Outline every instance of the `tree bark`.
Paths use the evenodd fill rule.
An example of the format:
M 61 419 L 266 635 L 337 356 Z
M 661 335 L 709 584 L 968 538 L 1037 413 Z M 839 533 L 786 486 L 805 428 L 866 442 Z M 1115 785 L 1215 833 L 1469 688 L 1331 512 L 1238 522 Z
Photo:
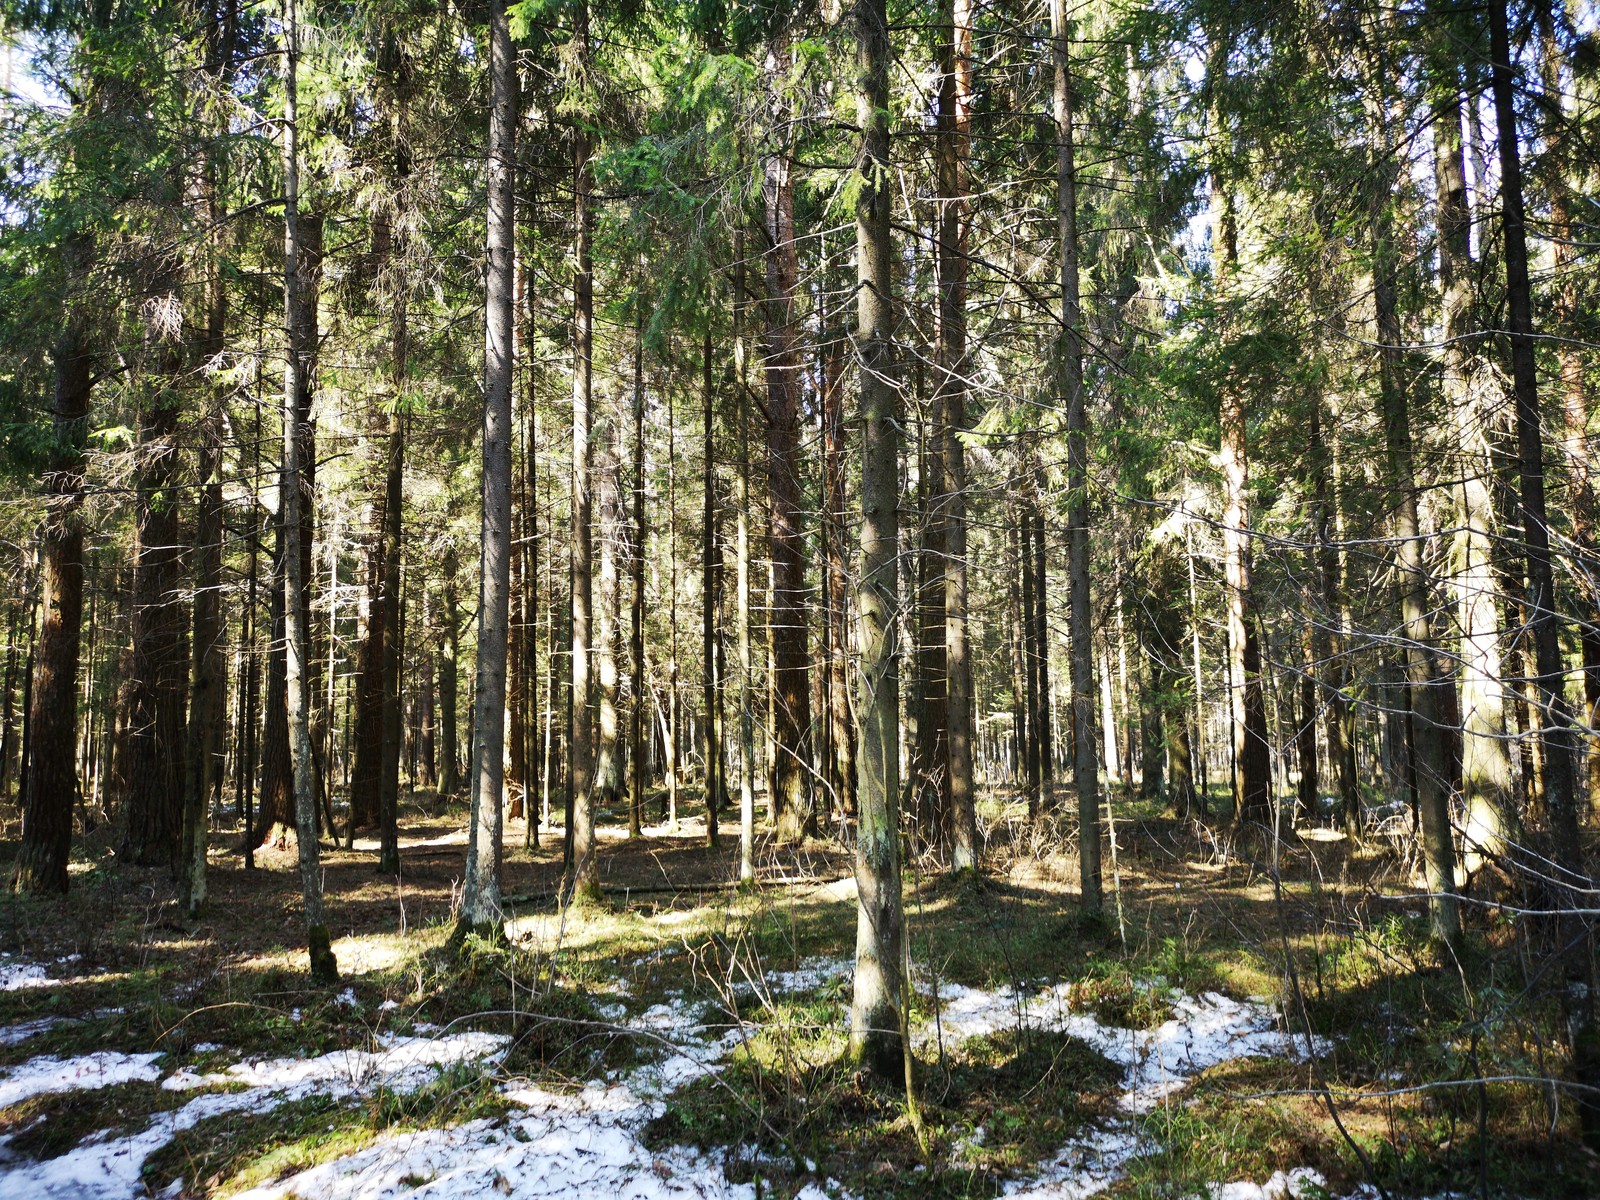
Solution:
M 316 332 L 314 319 L 309 330 L 302 310 L 297 85 L 299 47 L 296 0 L 285 0 L 282 37 L 285 59 L 284 151 L 285 187 L 284 297 L 287 338 L 282 409 L 283 457 L 280 486 L 285 592 L 290 602 L 284 605 L 285 699 L 294 800 L 294 814 L 311 977 L 315 982 L 329 983 L 337 979 L 337 968 L 324 915 L 317 831 L 315 760 L 310 728 L 307 668 L 309 644 L 308 613 L 298 600 L 306 594 L 306 566 L 302 555 L 304 530 L 301 520 L 304 440 L 301 401 L 310 394 L 308 377 Z
M 967 477 L 963 433 L 966 425 L 967 377 L 971 366 L 967 349 L 967 304 L 971 223 L 967 175 L 973 95 L 973 0 L 949 0 L 944 40 L 939 113 L 939 344 L 936 352 L 940 375 L 935 409 L 943 438 L 946 554 L 943 584 L 951 865 L 953 871 L 977 871 L 979 864 L 973 763 L 974 697 L 968 614 Z
M 470 805 L 469 838 L 460 922 L 462 930 L 497 930 L 501 924 L 501 875 L 504 750 L 511 544 L 513 342 L 516 118 L 518 107 L 518 79 L 505 0 L 491 0 L 489 29 L 491 94 L 488 149 L 487 276 L 484 370 L 482 533 L 474 728 L 469 769 Z
M 1052 0 L 1051 13 L 1057 162 L 1058 248 L 1061 291 L 1061 328 L 1056 370 L 1056 403 L 1066 409 L 1068 445 L 1067 500 L 1069 639 L 1073 742 L 1073 776 L 1079 823 L 1080 902 L 1091 912 L 1102 906 L 1101 884 L 1098 764 L 1094 739 L 1094 699 L 1088 529 L 1087 424 L 1078 254 L 1076 170 L 1073 125 L 1074 111 L 1070 54 L 1070 31 L 1065 0 Z
M 810 699 L 805 580 L 805 550 L 800 493 L 799 407 L 801 380 L 797 324 L 798 255 L 793 222 L 793 165 L 788 146 L 781 146 L 766 158 L 763 187 L 766 285 L 764 366 L 767 398 L 768 536 L 772 586 L 769 602 L 769 630 L 774 676 L 772 803 L 779 840 L 793 842 L 817 831 L 809 784 Z M 767 73 L 776 93 L 787 85 L 790 57 L 785 33 L 769 52 Z
M 573 345 L 574 349 L 572 452 L 571 621 L 571 712 L 568 773 L 570 865 L 575 900 L 596 901 L 600 898 L 593 807 L 594 743 L 591 674 L 592 624 L 592 539 L 591 458 L 593 315 L 592 213 L 589 135 L 580 122 L 573 123 L 573 148 L 575 256 Z M 573 62 L 580 77 L 588 70 L 589 12 L 587 0 L 580 0 L 575 12 Z
M 1544 797 L 1555 838 L 1555 906 L 1564 913 L 1558 924 L 1566 984 L 1562 995 L 1571 1041 L 1572 1063 L 1582 1136 L 1590 1147 L 1600 1146 L 1600 1030 L 1596 1023 L 1596 968 L 1591 896 L 1594 884 L 1586 869 L 1575 788 L 1572 715 L 1564 694 L 1564 672 L 1546 508 L 1544 450 L 1540 418 L 1522 177 L 1505 0 L 1490 5 L 1492 80 L 1498 135 L 1508 325 L 1518 445 L 1519 507 L 1526 547 L 1528 582 L 1527 612 L 1535 651 L 1537 699 L 1543 717 Z
M 1474 343 L 1480 332 L 1475 318 L 1474 271 L 1470 245 L 1471 219 L 1465 181 L 1459 67 L 1453 47 L 1442 47 L 1432 106 L 1440 285 L 1444 312 L 1443 391 L 1453 413 L 1456 448 L 1461 457 L 1453 580 L 1461 638 L 1462 792 L 1467 814 L 1463 835 L 1466 878 L 1470 880 L 1486 861 L 1504 856 L 1519 817 L 1512 790 L 1499 640 L 1500 628 L 1493 563 L 1495 514 L 1492 487 L 1493 402 Z
M 83 549 L 84 445 L 92 386 L 87 317 L 77 297 L 68 297 L 62 333 L 52 349 L 54 377 L 52 446 L 41 547 L 42 610 L 26 707 L 27 721 L 21 794 L 22 834 L 13 883 L 17 892 L 66 893 L 73 817 L 80 793 L 75 754 L 83 594 Z M 67 246 L 72 279 L 81 283 L 90 250 L 89 240 L 80 235 Z
M 187 656 L 183 586 L 184 551 L 179 536 L 179 385 L 183 359 L 179 264 L 169 259 L 158 266 L 151 294 L 144 302 L 146 391 L 140 402 L 132 604 L 126 791 L 121 798 L 124 826 L 118 857 L 140 866 L 166 866 L 177 874 L 184 805 L 184 765 Z
M 857 595 L 861 658 L 859 804 L 855 873 L 859 899 L 850 1046 L 851 1059 L 888 1080 L 902 1070 L 902 996 L 905 971 L 899 845 L 899 704 L 895 625 L 898 602 L 898 399 L 892 341 L 895 317 L 891 290 L 890 177 L 888 121 L 890 41 L 884 0 L 857 0 L 857 122 L 861 131 L 856 208 L 858 285 L 856 337 L 863 447 L 860 522 L 861 581 Z
M 702 643 L 704 711 L 705 800 L 707 819 L 707 845 L 714 848 L 718 843 L 718 811 L 724 800 L 725 777 L 723 768 L 719 648 L 716 622 L 720 567 L 720 545 L 717 526 L 718 509 L 715 487 L 715 427 L 712 337 L 709 325 L 704 335 L 702 351 L 703 444 L 702 517 Z
M 1431 934 L 1442 942 L 1454 942 L 1460 935 L 1459 911 L 1455 898 L 1454 850 L 1448 809 L 1449 783 L 1428 621 L 1429 588 L 1419 524 L 1408 394 L 1402 378 L 1402 333 L 1397 304 L 1397 262 L 1390 206 L 1394 181 L 1388 115 L 1373 104 L 1368 121 L 1376 144 L 1369 182 L 1369 233 L 1372 257 L 1374 319 L 1379 352 L 1380 416 L 1383 421 L 1389 482 L 1398 498 L 1393 516 L 1409 704 L 1413 767 L 1428 890 Z M 1379 88 L 1385 88 L 1388 76 L 1380 51 L 1373 68 Z
M 636 300 L 634 343 L 632 497 L 633 501 L 631 558 L 632 592 L 630 643 L 632 674 L 632 693 L 630 709 L 630 740 L 631 776 L 629 814 L 629 837 L 634 838 L 641 836 L 643 807 L 647 781 L 647 741 L 651 728 L 646 715 L 646 698 L 649 690 L 644 636 L 646 525 L 645 426 L 645 402 L 643 378 L 644 306 L 642 293 Z

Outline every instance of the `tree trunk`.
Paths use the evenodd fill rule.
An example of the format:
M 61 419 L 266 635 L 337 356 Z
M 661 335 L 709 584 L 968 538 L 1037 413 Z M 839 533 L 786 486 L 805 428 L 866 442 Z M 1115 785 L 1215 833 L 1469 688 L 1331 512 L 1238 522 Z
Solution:
M 401 745 L 400 675 L 403 622 L 401 579 L 403 479 L 405 424 L 398 394 L 389 419 L 382 528 L 381 741 L 379 797 L 380 852 L 377 872 L 395 876 L 400 870 L 398 835 L 399 767 Z M 403 299 L 396 317 L 395 382 L 398 391 L 405 378 L 405 322 Z
M 1023 753 L 1029 819 L 1036 819 L 1039 814 L 1042 788 L 1041 739 L 1039 733 L 1039 657 L 1035 642 L 1037 628 L 1033 541 L 1034 527 L 1030 503 L 1024 501 L 1017 506 L 1019 559 L 1018 567 L 1021 583 L 1021 616 L 1020 637 L 1026 734 Z
M 888 1080 L 902 1070 L 902 999 L 905 968 L 899 846 L 899 706 L 895 624 L 898 602 L 898 423 L 900 416 L 892 343 L 893 302 L 891 293 L 890 176 L 888 124 L 890 43 L 884 0 L 857 0 L 857 122 L 861 130 L 856 207 L 858 294 L 859 403 L 863 430 L 860 533 L 861 571 L 858 599 L 861 684 L 857 708 L 862 723 L 859 760 L 859 811 L 855 871 L 859 900 L 850 1047 L 851 1059 Z
M 772 583 L 769 601 L 769 628 L 774 678 L 772 803 L 779 840 L 791 842 L 817 832 L 808 779 L 810 702 L 805 575 L 806 548 L 801 525 L 799 415 L 801 379 L 796 312 L 798 259 L 793 220 L 792 160 L 786 145 L 767 157 L 763 185 L 766 281 L 764 366 L 767 396 L 768 536 Z M 768 55 L 768 79 L 782 79 L 790 65 L 787 35 L 781 35 Z
M 77 675 L 80 655 L 83 593 L 83 499 L 84 445 L 92 384 L 86 315 L 77 299 L 68 299 L 64 329 L 52 350 L 54 369 L 53 422 L 54 436 L 49 473 L 45 476 L 46 512 L 41 537 L 42 612 L 25 709 L 27 720 L 21 793 L 22 835 L 13 879 L 16 891 L 66 893 L 73 815 L 80 794 L 74 749 L 77 733 Z M 73 277 L 81 277 L 90 247 L 81 236 L 68 244 L 69 265 L 78 268 Z
M 1520 150 L 1517 132 L 1505 1 L 1499 0 L 1490 6 L 1492 76 L 1498 135 L 1508 322 L 1519 456 L 1520 512 L 1526 544 L 1529 620 L 1535 652 L 1538 701 L 1544 719 L 1541 742 L 1544 753 L 1545 802 L 1555 837 L 1555 907 L 1563 911 L 1558 938 L 1566 978 L 1562 996 L 1570 1035 L 1581 1132 L 1589 1147 L 1600 1147 L 1600 1030 L 1596 1024 L 1596 961 L 1591 899 L 1593 883 L 1585 867 L 1574 776 L 1572 716 L 1564 694 L 1564 673 L 1545 500 L 1544 451 L 1540 421 Z
M 118 857 L 136 865 L 169 867 L 177 875 L 184 803 L 185 692 L 188 680 L 183 582 L 184 553 L 179 534 L 178 449 L 179 399 L 177 392 L 183 361 L 179 265 L 172 260 L 160 265 L 152 296 L 145 303 L 146 392 L 140 403 L 132 605 L 132 667 L 130 676 L 126 791 L 121 799 L 124 829 Z
M 1070 54 L 1070 30 L 1065 0 L 1052 0 L 1051 11 L 1058 223 L 1058 248 L 1061 291 L 1060 341 L 1056 356 L 1056 404 L 1067 412 L 1067 465 L 1068 613 L 1073 742 L 1073 776 L 1079 824 L 1080 902 L 1092 912 L 1101 906 L 1101 882 L 1098 765 L 1094 739 L 1094 701 L 1088 525 L 1087 426 L 1079 275 L 1073 93 Z
M 452 797 L 458 792 L 460 759 L 458 740 L 458 669 L 460 618 L 458 596 L 458 561 L 454 546 L 446 548 L 441 567 L 443 579 L 441 594 L 443 627 L 438 662 L 440 753 L 439 792 L 442 799 Z
M 830 340 L 828 353 L 831 366 L 826 370 L 822 400 L 824 495 L 827 541 L 825 590 L 828 613 L 827 670 L 829 674 L 829 735 L 839 793 L 836 804 L 843 819 L 853 818 L 857 812 L 857 727 L 850 710 L 849 613 L 849 580 L 846 543 L 847 501 L 842 347 L 846 339 L 842 331 Z
M 1439 716 L 1438 692 L 1434 675 L 1428 614 L 1430 599 L 1419 524 L 1408 395 L 1402 376 L 1402 332 L 1397 306 L 1397 268 L 1390 205 L 1392 198 L 1392 154 L 1371 165 L 1369 207 L 1375 323 L 1379 350 L 1381 418 L 1384 425 L 1389 482 L 1397 495 L 1394 525 L 1408 689 L 1413 766 L 1427 880 L 1432 936 L 1453 943 L 1460 934 L 1459 913 L 1455 898 L 1454 850 L 1450 825 L 1448 769 Z M 1372 111 L 1368 121 L 1378 145 L 1388 146 L 1392 137 L 1385 112 Z M 1389 76 L 1381 60 L 1373 65 L 1381 87 Z
M 1495 519 L 1492 486 L 1493 398 L 1476 348 L 1475 277 L 1470 246 L 1471 217 L 1466 192 L 1458 63 L 1453 47 L 1442 46 L 1433 103 L 1433 133 L 1440 282 L 1444 312 L 1443 391 L 1453 413 L 1456 448 L 1462 458 L 1458 487 L 1454 585 L 1461 638 L 1462 792 L 1467 814 L 1463 835 L 1466 878 L 1470 880 L 1487 859 L 1502 858 L 1516 831 L 1518 816 L 1512 790 L 1499 642 L 1500 628 L 1493 564 Z
M 717 527 L 718 508 L 715 491 L 715 428 L 712 337 L 709 325 L 703 339 L 703 365 L 702 598 L 702 640 L 704 709 L 705 800 L 707 817 L 707 844 L 714 848 L 718 843 L 718 811 L 724 800 L 724 779 L 720 709 L 720 669 L 716 620 L 720 567 L 720 546 Z
M 1541 66 L 1546 102 L 1555 106 L 1554 120 L 1543 159 L 1550 205 L 1551 232 L 1557 287 L 1555 313 L 1561 336 L 1556 340 L 1564 425 L 1562 441 L 1568 476 L 1568 504 L 1575 561 L 1572 570 L 1583 609 L 1577 625 L 1581 652 L 1584 708 L 1581 724 L 1590 730 L 1587 779 L 1575 778 L 1575 807 L 1600 817 L 1600 750 L 1593 731 L 1600 731 L 1600 513 L 1591 446 L 1579 282 L 1584 268 L 1580 260 L 1584 226 L 1574 217 L 1574 188 L 1569 179 L 1579 168 L 1571 115 L 1564 110 L 1568 64 L 1558 25 L 1565 10 L 1548 1 L 1541 6 L 1542 43 Z
M 738 501 L 736 509 L 736 595 L 739 678 L 740 831 L 740 880 L 747 885 L 755 880 L 754 852 L 755 824 L 754 678 L 751 639 L 751 603 L 749 518 L 750 506 L 750 388 L 746 376 L 747 357 L 744 336 L 745 278 L 743 257 L 744 241 L 742 228 L 735 235 L 735 272 L 733 310 L 734 342 L 739 434 Z
M 571 472 L 572 520 L 571 553 L 571 710 L 568 781 L 571 816 L 568 825 L 574 898 L 583 901 L 599 900 L 593 807 L 594 741 L 590 655 L 592 646 L 592 571 L 591 424 L 593 321 L 592 209 L 589 135 L 580 120 L 573 122 L 574 225 L 575 234 L 573 419 Z M 575 12 L 573 58 L 577 72 L 586 71 L 589 53 L 588 0 L 580 0 Z
M 502 814 L 511 540 L 513 334 L 515 206 L 515 139 L 518 104 L 518 75 L 504 0 L 490 0 L 490 119 L 488 156 L 487 277 L 484 372 L 485 390 L 483 429 L 482 539 L 473 742 L 469 767 L 470 826 L 460 923 L 463 930 L 498 929 L 501 923 Z
M 298 114 L 297 110 L 298 30 L 294 0 L 286 0 L 283 36 L 285 61 L 284 165 L 285 169 L 285 229 L 284 296 L 287 336 L 283 404 L 283 461 L 280 487 L 285 593 L 289 602 L 284 605 L 285 697 L 298 855 L 311 975 L 314 982 L 331 983 L 338 977 L 323 909 L 317 826 L 315 765 L 308 710 L 307 677 L 309 634 L 306 608 L 299 602 L 306 592 L 306 567 L 302 544 L 303 424 L 310 423 L 301 410 L 302 400 L 310 397 L 309 373 L 316 340 L 314 309 L 308 322 L 301 294 L 300 204 L 298 190 Z
M 643 378 L 643 351 L 645 311 L 642 292 L 636 299 L 633 357 L 634 372 L 632 405 L 633 425 L 631 568 L 632 588 L 630 622 L 630 651 L 632 675 L 630 714 L 630 737 L 629 838 L 638 838 L 642 831 L 642 813 L 647 782 L 647 739 L 651 729 L 646 712 L 648 685 L 644 634 L 646 526 L 645 423 L 645 400 Z
M 971 366 L 967 350 L 967 304 L 971 223 L 967 175 L 973 95 L 973 0 L 948 0 L 943 17 L 938 125 L 938 262 L 939 323 L 936 359 L 940 374 L 935 394 L 935 421 L 941 433 L 945 491 L 943 506 L 946 539 L 942 599 L 944 628 L 951 870 L 976 871 L 979 865 L 973 770 L 974 694 L 968 625 L 968 564 L 965 445 L 960 437 L 966 426 L 967 376 Z

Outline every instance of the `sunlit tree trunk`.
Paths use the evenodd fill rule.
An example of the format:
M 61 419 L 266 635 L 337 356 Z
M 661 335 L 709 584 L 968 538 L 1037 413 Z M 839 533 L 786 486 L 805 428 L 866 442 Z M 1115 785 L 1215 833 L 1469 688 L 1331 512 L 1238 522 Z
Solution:
M 305 592 L 304 527 L 301 520 L 303 432 L 306 417 L 300 412 L 315 339 L 315 326 L 307 337 L 300 293 L 301 270 L 297 85 L 299 45 L 296 0 L 285 0 L 283 39 L 285 58 L 284 163 L 285 179 L 284 303 L 288 343 L 286 347 L 283 404 L 283 459 L 280 488 L 284 570 L 285 695 L 302 899 L 308 942 L 311 978 L 318 982 L 332 982 L 338 974 L 324 915 L 317 826 L 315 764 L 309 717 L 308 677 L 309 625 L 307 610 L 298 600 Z
M 573 346 L 574 350 L 571 481 L 572 511 L 571 560 L 571 718 L 569 732 L 568 802 L 571 816 L 567 828 L 574 896 L 582 900 L 599 899 L 594 819 L 594 736 L 591 676 L 593 594 L 592 589 L 592 529 L 591 462 L 593 315 L 592 210 L 591 144 L 581 119 L 573 123 L 573 152 L 575 257 Z M 578 0 L 572 52 L 574 69 L 580 81 L 589 68 L 589 12 L 587 0 Z
M 1500 627 L 1494 569 L 1494 508 L 1491 482 L 1492 384 L 1475 349 L 1474 267 L 1470 246 L 1471 215 L 1466 193 L 1458 64 L 1452 47 L 1443 52 L 1432 105 L 1440 284 L 1444 311 L 1443 391 L 1453 413 L 1456 451 L 1460 456 L 1457 526 L 1453 578 L 1461 640 L 1462 792 L 1466 807 L 1464 867 L 1469 880 L 1487 858 L 1502 857 L 1518 821 L 1512 789 L 1499 641 Z
M 850 1044 L 852 1059 L 888 1079 L 902 1070 L 902 994 L 905 967 L 899 845 L 899 706 L 895 624 L 897 608 L 899 402 L 892 343 L 893 303 L 891 289 L 890 176 L 888 127 L 890 42 L 884 0 L 857 0 L 857 120 L 860 131 L 856 209 L 858 288 L 856 337 L 862 429 L 862 470 L 860 519 L 861 581 L 857 592 L 861 681 L 857 710 L 861 722 L 856 859 L 858 918 Z
M 482 439 L 482 539 L 473 732 L 469 768 L 470 824 L 460 921 L 463 930 L 498 928 L 501 922 L 501 878 L 504 752 L 511 546 L 513 341 L 515 202 L 515 121 L 518 105 L 518 78 L 504 0 L 490 0 L 490 102 L 488 152 L 487 279 L 484 367 L 485 394 Z

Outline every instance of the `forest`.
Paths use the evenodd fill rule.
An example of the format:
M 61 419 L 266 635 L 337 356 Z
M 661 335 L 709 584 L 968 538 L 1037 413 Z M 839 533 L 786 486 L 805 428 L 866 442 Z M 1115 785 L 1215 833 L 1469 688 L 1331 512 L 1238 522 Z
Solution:
M 0 1056 L 0 1195 L 58 1200 L 676 1197 L 1158 1197 L 1248 1200 L 1600 1197 L 1600 505 L 1590 393 L 1600 378 L 1600 8 L 1579 0 L 0 0 Z

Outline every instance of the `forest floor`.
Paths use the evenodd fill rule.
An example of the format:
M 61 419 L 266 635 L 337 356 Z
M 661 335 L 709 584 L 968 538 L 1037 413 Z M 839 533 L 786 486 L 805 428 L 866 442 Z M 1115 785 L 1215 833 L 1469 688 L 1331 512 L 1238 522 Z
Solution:
M 401 878 L 375 875 L 376 842 L 324 851 L 325 885 L 341 981 L 328 989 L 307 985 L 293 845 L 263 848 L 252 871 L 219 844 L 203 916 L 184 920 L 166 873 L 119 866 L 101 833 L 83 840 L 65 901 L 9 896 L 0 904 L 0 1196 L 118 1200 L 143 1194 L 332 1200 L 489 1195 L 524 1197 L 1063 1197 L 1596 1196 L 1600 1160 L 1580 1148 L 1561 1089 L 1556 1013 L 1537 997 L 1538 932 L 1483 908 L 1459 957 L 1430 949 L 1402 838 L 1353 843 L 1324 829 L 1301 830 L 1265 847 L 1124 802 L 1102 920 L 1077 913 L 1074 831 L 1063 817 L 1027 827 L 1017 804 L 988 804 L 986 877 L 959 881 L 913 864 L 906 875 L 916 1096 L 851 1072 L 845 1055 L 856 911 L 850 854 L 830 840 L 761 848 L 759 886 L 737 889 L 737 824 L 711 849 L 700 819 L 626 839 L 624 820 L 603 829 L 603 906 L 576 912 L 559 907 L 560 828 L 526 849 L 520 821 L 507 826 L 505 941 L 451 943 L 451 917 L 464 857 L 464 813 L 418 796 L 404 806 Z

